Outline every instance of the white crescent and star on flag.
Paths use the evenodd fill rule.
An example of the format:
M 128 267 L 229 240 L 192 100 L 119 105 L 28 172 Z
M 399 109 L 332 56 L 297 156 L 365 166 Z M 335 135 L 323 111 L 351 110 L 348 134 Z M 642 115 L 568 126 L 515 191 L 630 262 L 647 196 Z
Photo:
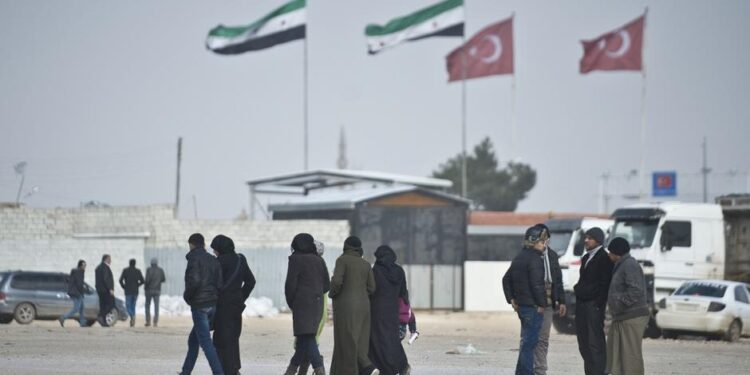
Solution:
M 493 50 L 490 54 L 483 56 L 479 56 L 479 50 L 477 46 L 473 46 L 468 50 L 470 57 L 477 58 L 481 61 L 486 64 L 490 64 L 496 62 L 501 58 L 503 50 L 502 41 L 499 35 L 493 34 L 484 36 L 483 42 L 489 42 L 493 46 Z
M 597 46 L 600 50 L 604 50 L 604 52 L 608 57 L 613 58 L 619 58 L 626 54 L 630 48 L 631 44 L 631 39 L 629 34 L 627 30 L 622 29 L 609 38 L 604 38 L 600 39 Z M 608 45 L 608 39 L 610 39 L 610 41 L 614 41 L 615 37 L 619 37 L 621 41 L 620 47 L 616 51 L 611 51 L 607 49 Z

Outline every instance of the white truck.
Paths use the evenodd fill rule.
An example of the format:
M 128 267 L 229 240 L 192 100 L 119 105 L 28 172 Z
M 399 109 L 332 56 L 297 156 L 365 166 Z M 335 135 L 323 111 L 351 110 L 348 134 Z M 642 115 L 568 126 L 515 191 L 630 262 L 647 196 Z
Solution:
M 549 247 L 558 254 L 563 278 L 563 284 L 568 304 L 568 312 L 565 317 L 554 316 L 553 324 L 558 332 L 565 333 L 575 333 L 575 300 L 572 287 L 578 282 L 581 258 L 585 251 L 583 245 L 584 232 L 593 227 L 600 228 L 608 234 L 615 221 L 600 217 L 581 217 L 579 218 L 551 219 L 544 222 L 550 230 L 551 235 Z
M 616 221 L 608 238 L 623 237 L 630 242 L 632 255 L 644 266 L 644 270 L 653 268 L 653 287 L 648 299 L 651 304 L 654 315 L 658 313 L 659 303 L 687 280 L 706 279 L 717 279 L 750 282 L 750 234 L 748 230 L 750 223 L 750 195 L 731 195 L 717 198 L 717 204 L 671 202 L 639 204 L 617 209 L 611 217 Z M 661 333 L 653 320 L 647 336 L 655 336 Z M 646 271 L 647 285 L 651 282 Z

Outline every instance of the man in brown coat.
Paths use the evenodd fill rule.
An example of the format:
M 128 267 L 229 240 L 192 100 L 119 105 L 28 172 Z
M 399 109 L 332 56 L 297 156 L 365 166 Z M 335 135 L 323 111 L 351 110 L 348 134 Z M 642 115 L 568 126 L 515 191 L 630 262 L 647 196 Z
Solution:
M 359 374 L 376 375 L 380 372 L 373 366 L 368 356 L 371 324 L 371 316 L 369 296 L 375 291 L 375 282 L 373 272 L 368 262 L 362 259 L 363 253 L 361 241 L 358 237 L 351 236 L 345 241 L 343 254 L 337 259 L 331 283 L 331 288 L 329 295 L 333 302 L 334 334 L 334 349 L 330 375 L 354 375 Z

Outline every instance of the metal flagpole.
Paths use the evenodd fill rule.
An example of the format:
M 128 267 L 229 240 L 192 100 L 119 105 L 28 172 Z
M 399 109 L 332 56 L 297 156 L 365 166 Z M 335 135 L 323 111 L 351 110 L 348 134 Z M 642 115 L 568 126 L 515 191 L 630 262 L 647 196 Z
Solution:
M 465 198 L 467 197 L 467 125 L 466 115 L 467 117 L 466 82 L 466 68 L 467 63 L 466 54 L 462 52 L 462 75 L 461 79 L 462 85 L 462 94 L 461 98 L 462 102 L 462 169 L 462 183 L 461 196 Z M 463 6 L 464 20 L 464 28 L 462 38 L 462 45 L 465 45 L 466 41 L 466 5 L 465 2 Z
M 308 169 L 308 154 L 309 150 L 308 137 L 308 55 L 307 28 L 307 20 L 306 18 L 305 23 L 304 53 L 304 65 L 303 69 L 304 73 L 303 76 L 304 106 L 304 152 L 304 170 L 307 171 Z M 305 15 L 307 18 L 307 10 L 305 10 L 306 14 Z
M 645 144 L 646 138 L 646 79 L 646 66 L 645 62 L 646 40 L 646 25 L 647 27 L 646 18 L 648 9 L 647 7 L 644 16 L 643 46 L 642 49 L 642 78 L 641 113 L 641 125 L 640 144 L 641 148 L 640 153 L 639 193 L 639 200 L 643 201 L 645 197 L 645 183 L 646 179 L 645 172 L 645 154 L 646 148 Z
M 511 148 L 510 159 L 513 160 L 514 158 L 513 154 L 515 153 L 517 157 L 521 156 L 517 146 L 517 135 L 516 112 L 516 84 L 515 67 L 515 63 L 512 76 L 511 93 L 511 144 Z M 512 12 L 511 18 L 515 21 L 515 12 Z M 515 60 L 515 51 L 513 51 L 513 57 Z

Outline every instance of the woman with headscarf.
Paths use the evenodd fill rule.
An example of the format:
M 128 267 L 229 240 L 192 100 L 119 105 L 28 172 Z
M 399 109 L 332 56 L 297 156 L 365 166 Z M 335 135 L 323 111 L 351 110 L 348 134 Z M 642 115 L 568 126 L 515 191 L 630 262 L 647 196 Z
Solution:
M 236 253 L 232 239 L 223 235 L 216 235 L 210 245 L 218 259 L 221 267 L 223 283 L 219 290 L 219 295 L 217 303 L 214 324 L 213 342 L 223 368 L 226 375 L 237 375 L 241 366 L 239 342 L 242 326 L 242 314 L 245 308 L 245 303 L 256 283 L 255 277 L 250 269 L 244 256 Z
M 294 237 L 291 247 L 293 252 L 289 257 L 287 276 L 285 286 L 285 295 L 287 303 L 293 314 L 293 331 L 297 342 L 294 354 L 284 375 L 294 375 L 306 357 L 311 362 L 314 375 L 325 375 L 325 370 L 315 337 L 323 314 L 323 295 L 330 289 L 329 274 L 325 262 L 322 257 L 318 256 L 313 236 L 306 233 L 300 233 Z
M 331 282 L 331 289 L 329 295 L 333 302 L 334 336 L 334 348 L 331 366 L 331 375 L 354 375 L 359 374 L 376 375 L 380 372 L 374 367 L 368 357 L 370 330 L 370 304 L 369 295 L 375 291 L 375 282 L 372 270 L 369 263 L 362 258 L 363 254 L 362 244 L 359 238 L 352 236 L 345 240 L 343 254 L 338 257 Z
M 327 293 L 324 293 L 322 302 L 323 306 L 323 311 L 322 315 L 315 338 L 319 347 L 319 339 L 325 326 L 328 316 L 328 308 Z M 297 375 L 307 375 L 308 370 L 310 366 L 310 360 L 305 356 L 299 368 Z M 324 245 L 322 242 L 315 240 L 314 243 L 316 248 L 316 252 L 318 256 L 322 257 L 324 253 Z M 295 340 L 294 346 L 295 350 L 297 346 L 297 340 Z
M 371 314 L 372 318 L 369 353 L 369 357 L 374 365 L 378 368 L 382 375 L 410 374 L 410 367 L 399 336 L 399 299 L 402 298 L 408 305 L 408 294 L 404 270 L 396 262 L 396 254 L 389 246 L 382 245 L 375 252 L 376 260 L 373 270 L 376 286 L 376 291 L 371 296 Z

